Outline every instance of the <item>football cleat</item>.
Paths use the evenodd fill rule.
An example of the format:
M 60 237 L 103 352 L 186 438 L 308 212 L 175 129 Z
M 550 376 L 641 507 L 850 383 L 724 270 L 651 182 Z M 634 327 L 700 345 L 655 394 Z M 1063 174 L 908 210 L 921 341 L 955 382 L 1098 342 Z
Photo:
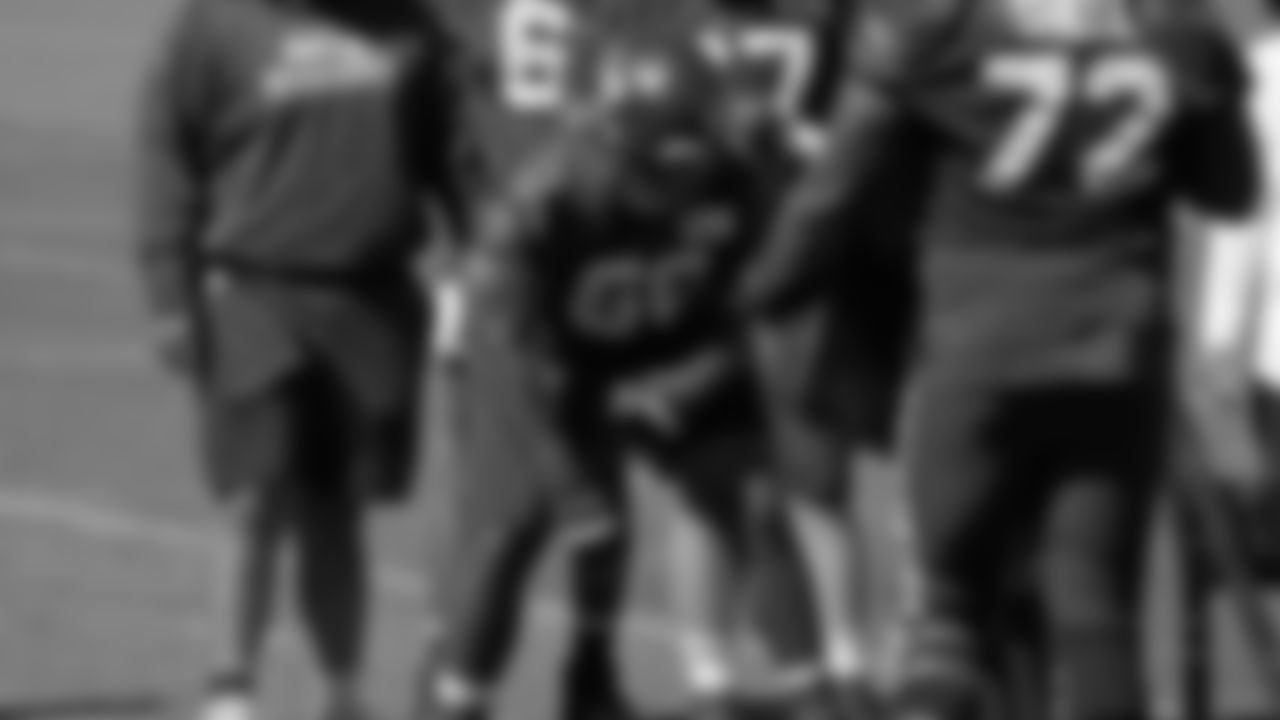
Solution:
M 199 712 L 199 720 L 258 720 L 259 714 L 253 684 L 248 678 L 233 673 L 214 677 L 210 682 Z

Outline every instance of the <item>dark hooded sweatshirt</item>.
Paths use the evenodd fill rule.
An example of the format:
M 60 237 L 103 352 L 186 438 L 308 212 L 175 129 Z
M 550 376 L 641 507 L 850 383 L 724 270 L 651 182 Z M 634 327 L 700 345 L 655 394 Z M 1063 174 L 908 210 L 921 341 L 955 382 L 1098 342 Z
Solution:
M 424 194 L 457 204 L 462 153 L 449 63 L 453 60 L 442 34 L 413 0 L 186 0 L 143 97 L 140 232 L 141 263 L 150 303 L 161 314 L 190 310 L 206 270 L 219 265 L 303 277 L 357 276 L 407 263 L 424 239 Z
M 242 398 L 269 388 L 303 367 L 325 367 L 358 406 L 371 413 L 397 412 L 414 398 L 424 320 L 421 293 L 413 275 L 414 257 L 431 233 L 426 223 L 428 200 L 440 201 L 456 213 L 462 205 L 465 152 L 453 49 L 417 0 L 186 0 L 146 90 L 142 121 L 139 249 L 143 280 L 152 309 L 158 316 L 180 318 L 194 330 L 196 379 L 213 398 Z

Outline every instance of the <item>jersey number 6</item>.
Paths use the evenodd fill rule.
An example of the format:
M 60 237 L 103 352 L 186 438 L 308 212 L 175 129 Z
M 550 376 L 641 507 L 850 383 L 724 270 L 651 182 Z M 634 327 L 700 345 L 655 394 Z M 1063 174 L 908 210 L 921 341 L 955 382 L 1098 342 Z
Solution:
M 1036 172 L 1059 135 L 1068 116 L 1082 108 L 1120 108 L 1117 117 L 1087 149 L 1080 161 L 1079 179 L 1084 189 L 1102 188 L 1123 179 L 1143 161 L 1143 154 L 1148 150 L 1170 118 L 1175 107 L 1169 73 L 1153 58 L 1131 54 L 1105 56 L 1083 63 L 1059 53 L 1041 52 L 995 56 L 984 66 L 982 80 L 987 89 L 1018 99 L 1022 103 L 983 172 L 986 185 L 995 192 L 1015 190 Z
M 570 8 L 561 0 L 503 0 L 497 12 L 498 54 L 499 70 L 498 74 L 499 92 L 504 102 L 514 109 L 531 112 L 553 111 L 563 107 L 569 99 L 569 81 L 572 65 L 571 49 L 574 35 L 578 30 L 578 19 Z

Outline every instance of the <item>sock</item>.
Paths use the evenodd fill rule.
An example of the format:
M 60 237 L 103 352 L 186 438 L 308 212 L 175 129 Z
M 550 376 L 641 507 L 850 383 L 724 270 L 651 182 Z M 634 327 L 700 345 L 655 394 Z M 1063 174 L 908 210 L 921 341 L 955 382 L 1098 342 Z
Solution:
M 825 668 L 815 662 L 808 664 L 800 664 L 784 667 L 776 671 L 771 684 L 774 691 L 783 695 L 795 695 L 802 694 L 819 686 L 828 676 Z
M 866 676 L 868 670 L 866 659 L 859 644 L 851 633 L 836 633 L 826 644 L 824 655 L 824 668 L 828 677 L 837 682 L 844 682 L 857 680 Z
M 256 715 L 256 704 L 252 679 L 247 674 L 239 672 L 222 672 L 214 675 L 209 682 L 205 704 L 201 716 L 203 720 L 252 720 Z
M 436 700 L 440 705 L 450 709 L 469 709 L 479 707 L 485 704 L 487 700 L 487 691 L 476 683 L 454 672 L 443 672 L 436 678 L 434 691 Z
M 733 673 L 722 647 L 717 643 L 706 638 L 693 636 L 684 638 L 682 649 L 687 681 L 695 695 L 701 697 L 728 695 L 733 686 Z

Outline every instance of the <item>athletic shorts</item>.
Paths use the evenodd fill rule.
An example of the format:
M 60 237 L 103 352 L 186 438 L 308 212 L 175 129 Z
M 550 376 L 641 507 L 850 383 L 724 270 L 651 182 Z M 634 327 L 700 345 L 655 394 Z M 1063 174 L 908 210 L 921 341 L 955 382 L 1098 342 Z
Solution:
M 349 385 L 330 368 L 313 358 L 251 393 L 220 396 L 208 392 L 201 400 L 200 415 L 204 453 L 211 490 L 219 499 L 230 499 L 247 492 L 265 492 L 285 484 L 298 491 L 339 492 L 388 503 L 405 498 L 412 490 L 418 423 L 417 394 L 396 407 L 376 410 L 353 396 Z

